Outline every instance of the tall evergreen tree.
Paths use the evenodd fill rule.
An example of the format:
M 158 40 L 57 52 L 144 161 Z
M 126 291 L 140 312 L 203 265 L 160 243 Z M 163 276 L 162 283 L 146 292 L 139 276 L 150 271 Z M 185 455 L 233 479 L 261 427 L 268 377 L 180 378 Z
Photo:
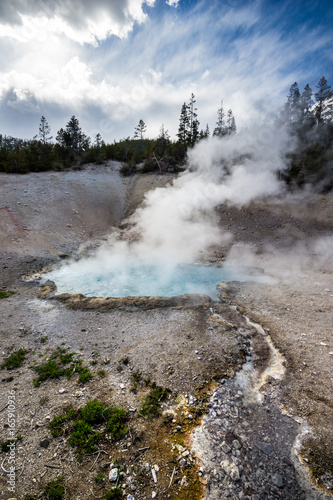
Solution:
M 301 95 L 299 89 L 298 83 L 294 82 L 291 86 L 287 98 L 287 102 L 285 106 L 285 111 L 288 122 L 291 124 L 299 123 L 301 119 Z
M 227 133 L 230 135 L 236 133 L 236 126 L 235 119 L 234 117 L 231 109 L 229 109 L 227 115 Z
M 213 132 L 213 136 L 217 136 L 220 137 L 225 136 L 227 132 L 225 122 L 225 115 L 223 105 L 223 100 L 221 100 L 221 105 L 219 109 L 218 110 L 218 119 L 216 123 L 216 126 Z
M 188 143 L 189 128 L 189 124 L 188 107 L 185 102 L 184 102 L 182 106 L 181 111 L 179 122 L 179 126 L 177 135 L 179 143 L 184 144 L 184 145 Z
M 52 139 L 52 136 L 50 136 L 50 127 L 45 117 L 43 116 L 42 115 L 39 127 L 39 136 L 42 143 L 44 145 Z
M 70 156 L 69 160 L 72 160 L 79 155 L 85 150 L 89 148 L 90 138 L 85 135 L 82 131 L 80 127 L 78 119 L 73 115 L 67 124 L 65 131 L 62 127 L 58 132 L 56 138 L 57 142 L 63 149 L 67 150 Z
M 301 106 L 302 122 L 304 123 L 310 120 L 312 117 L 311 107 L 313 106 L 312 94 L 312 90 L 309 85 L 310 84 L 306 84 L 306 85 L 301 96 Z
M 199 126 L 200 124 L 197 117 L 197 108 L 195 107 L 196 99 L 195 101 L 195 96 L 192 92 L 190 102 L 187 108 L 188 110 L 189 123 L 188 142 L 190 145 L 194 145 L 197 141 L 199 137 Z
M 134 134 L 134 138 L 139 138 L 142 142 L 143 138 L 143 135 L 146 131 L 146 125 L 142 119 L 140 119 L 139 124 L 136 126 Z
M 333 102 L 327 102 L 333 99 L 333 92 L 330 85 L 329 86 L 326 79 L 323 75 L 316 86 L 318 88 L 318 92 L 315 93 L 316 102 L 315 115 L 316 120 L 318 124 L 325 122 L 332 121 L 332 114 Z

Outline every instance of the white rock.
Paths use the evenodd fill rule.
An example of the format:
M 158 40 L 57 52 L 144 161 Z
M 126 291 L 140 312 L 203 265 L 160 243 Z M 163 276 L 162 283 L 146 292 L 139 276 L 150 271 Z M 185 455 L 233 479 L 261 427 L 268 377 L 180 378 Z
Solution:
M 109 481 L 111 482 L 115 482 L 117 480 L 118 474 L 118 469 L 116 468 L 114 468 L 110 470 L 109 475 Z
M 152 499 L 155 499 L 157 496 L 157 494 L 154 490 L 152 493 Z
M 157 483 L 157 479 L 156 472 L 154 468 L 151 469 L 151 470 L 153 478 L 155 484 Z

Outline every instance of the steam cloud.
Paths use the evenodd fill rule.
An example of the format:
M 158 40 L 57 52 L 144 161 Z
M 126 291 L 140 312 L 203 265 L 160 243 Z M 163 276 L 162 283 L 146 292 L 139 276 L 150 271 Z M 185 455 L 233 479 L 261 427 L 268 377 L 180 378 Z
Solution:
M 273 129 L 268 126 L 262 126 L 220 139 L 216 137 L 200 142 L 189 154 L 189 168 L 175 179 L 172 185 L 164 188 L 158 188 L 147 193 L 142 207 L 138 208 L 129 220 L 133 226 L 129 233 L 129 240 L 123 240 L 113 233 L 106 244 L 101 246 L 94 256 L 71 265 L 72 271 L 87 273 L 97 268 L 101 270 L 125 269 L 129 262 L 158 265 L 168 274 L 177 264 L 187 264 L 195 262 L 203 251 L 212 245 L 221 245 L 231 238 L 231 234 L 223 234 L 214 220 L 214 207 L 226 201 L 241 206 L 258 197 L 278 194 L 284 187 L 278 178 L 277 171 L 285 168 L 284 159 L 285 153 L 293 147 L 290 137 L 284 128 Z

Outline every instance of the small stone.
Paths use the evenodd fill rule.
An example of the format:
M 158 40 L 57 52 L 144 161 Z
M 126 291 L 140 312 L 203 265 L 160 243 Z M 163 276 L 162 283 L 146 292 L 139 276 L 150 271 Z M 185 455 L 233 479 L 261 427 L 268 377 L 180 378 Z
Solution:
M 127 495 L 127 500 L 135 500 L 133 496 L 130 494 Z
M 149 472 L 150 468 L 150 467 L 149 463 L 145 463 L 144 466 L 144 470 L 145 468 L 146 472 Z
M 157 494 L 154 490 L 152 493 L 152 499 L 155 499 L 157 496 Z
M 47 449 L 50 443 L 51 442 L 47 439 L 43 439 L 45 440 L 40 441 L 40 446 L 45 449 Z
M 194 417 L 190 414 L 189 413 L 188 417 L 191 421 L 193 418 Z
M 155 471 L 158 472 L 159 472 L 160 469 L 158 465 L 156 463 L 154 466 Z
M 273 450 L 273 446 L 269 443 L 267 443 L 259 441 L 260 442 L 256 442 L 255 445 L 258 449 L 267 455 L 269 455 Z
M 224 442 L 221 447 L 222 451 L 227 454 L 231 451 L 231 449 L 228 445 L 228 444 Z
M 110 470 L 109 475 L 109 481 L 111 482 L 115 482 L 117 480 L 118 474 L 118 469 L 116 468 L 114 468 Z
M 283 479 L 280 474 L 276 473 L 271 475 L 272 482 L 279 488 L 282 488 L 284 485 Z
M 233 440 L 232 444 L 235 449 L 238 450 L 242 447 L 241 446 L 238 440 L 234 439 L 236 440 Z
M 59 394 L 63 394 L 67 391 L 63 388 L 59 389 Z
M 151 470 L 153 478 L 155 484 L 157 483 L 157 479 L 156 472 L 154 468 L 151 469 Z

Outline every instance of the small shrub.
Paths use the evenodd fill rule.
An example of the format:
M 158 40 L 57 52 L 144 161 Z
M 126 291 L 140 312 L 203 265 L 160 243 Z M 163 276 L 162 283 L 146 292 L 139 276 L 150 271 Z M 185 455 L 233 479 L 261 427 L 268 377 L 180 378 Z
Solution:
M 130 379 L 132 384 L 129 390 L 135 394 L 137 394 L 139 386 L 142 380 L 142 374 L 139 372 L 135 372 L 131 375 Z
M 44 336 L 46 337 L 42 337 L 40 340 L 40 342 L 44 344 L 48 340 L 48 336 Z
M 149 392 L 144 399 L 139 413 L 144 416 L 149 420 L 158 417 L 160 414 L 160 402 L 166 399 L 171 390 L 167 389 L 156 385 L 157 384 L 152 384 Z
M 105 493 L 104 500 L 122 500 L 123 498 L 123 491 L 122 489 L 118 487 L 113 487 L 115 488 L 108 489 Z
M 45 487 L 44 492 L 45 495 L 48 500 L 61 500 L 64 498 L 65 492 L 64 479 L 61 477 L 53 481 L 52 481 Z
M 81 413 L 84 420 L 89 423 L 93 423 L 94 424 L 103 422 L 104 418 L 103 414 L 105 410 L 104 404 L 99 401 L 95 400 L 94 400 L 87 403 L 84 408 L 81 409 Z
M 125 410 L 117 407 L 112 407 L 107 410 L 108 416 L 107 428 L 111 432 L 112 436 L 115 440 L 120 440 L 129 431 L 125 424 L 126 418 L 126 414 Z
M 18 351 L 14 352 L 9 356 L 5 359 L 5 360 L 1 365 L 1 369 L 7 368 L 8 370 L 17 368 L 21 366 L 22 366 L 23 362 L 24 362 L 27 351 L 23 349 L 19 349 Z
M 77 416 L 78 412 L 70 406 L 63 415 L 56 417 L 55 416 L 49 424 L 49 426 L 50 430 L 53 437 L 59 437 L 59 436 L 64 434 L 64 431 L 63 424 L 68 421 L 72 420 Z
M 101 369 L 97 371 L 97 375 L 102 378 L 104 378 L 106 375 L 106 371 L 103 369 Z
M 79 373 L 79 380 L 81 383 L 85 383 L 91 379 L 92 375 L 88 368 L 82 365 L 82 360 L 74 359 L 75 353 L 71 353 L 65 352 L 65 349 L 58 348 L 56 352 L 51 355 L 48 361 L 39 365 L 33 367 L 35 371 L 39 374 L 37 378 L 33 382 L 36 387 L 39 387 L 41 382 L 45 381 L 47 379 L 57 379 L 65 375 L 68 378 L 72 377 L 75 372 Z
M 114 440 L 119 440 L 129 431 L 125 425 L 126 419 L 126 414 L 125 410 L 115 407 L 105 407 L 103 403 L 96 400 L 87 403 L 84 407 L 79 410 L 75 410 L 69 407 L 64 414 L 54 418 L 49 424 L 49 428 L 53 437 L 58 437 L 66 433 L 70 435 L 67 443 L 76 448 L 78 459 L 81 460 L 85 454 L 94 452 L 95 446 L 103 437 L 100 432 L 96 432 L 92 427 L 107 421 L 107 427 Z M 69 424 L 66 429 L 64 427 L 65 423 Z
M 79 374 L 79 383 L 80 381 L 83 385 L 92 379 L 92 373 L 89 371 L 87 370 Z
M 5 379 L 6 382 L 10 382 L 14 380 L 14 377 L 12 376 L 9 377 Z
M 73 425 L 74 430 L 69 439 L 69 444 L 77 449 L 78 455 L 79 460 L 82 460 L 84 454 L 88 454 L 93 452 L 95 448 L 95 444 L 103 437 L 100 432 L 94 433 L 93 431 L 93 427 L 89 424 L 83 420 L 79 420 Z
M 9 297 L 14 294 L 16 293 L 13 291 L 8 291 L 0 290 L 0 299 L 4 299 Z
M 99 472 L 95 477 L 94 479 L 96 483 L 96 484 L 100 484 L 102 483 L 104 479 L 104 475 L 103 472 Z

